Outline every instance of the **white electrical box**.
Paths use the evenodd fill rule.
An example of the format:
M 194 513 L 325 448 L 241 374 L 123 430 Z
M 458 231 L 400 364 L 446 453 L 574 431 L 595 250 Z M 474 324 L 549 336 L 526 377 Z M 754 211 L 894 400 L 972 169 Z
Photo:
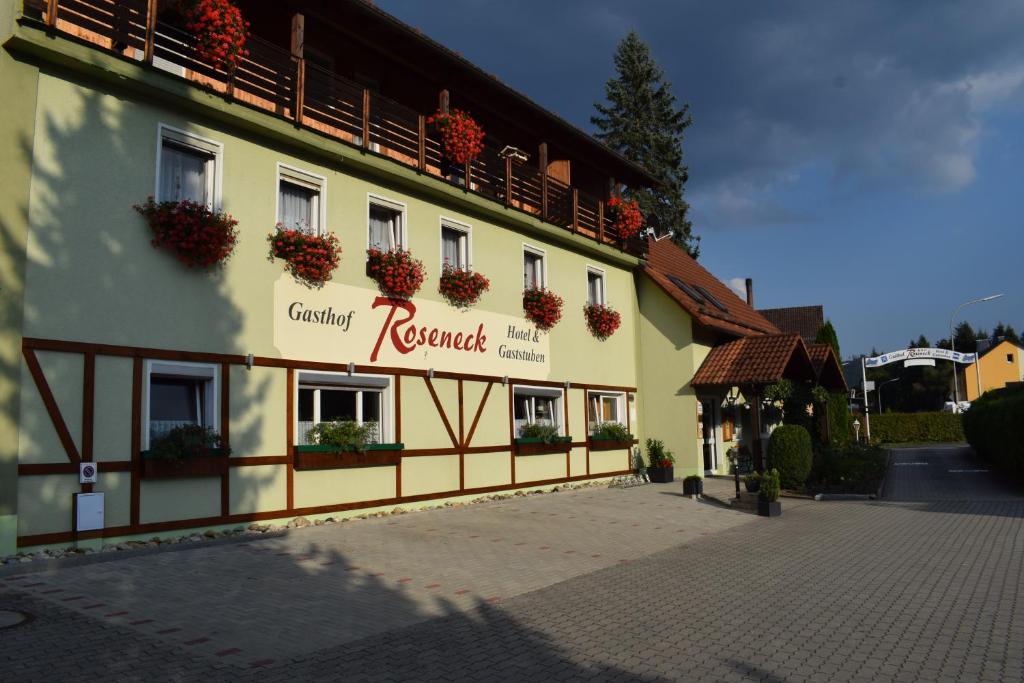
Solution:
M 93 484 L 97 483 L 98 477 L 98 468 L 96 463 L 92 462 L 80 462 L 80 484 Z
M 75 497 L 76 525 L 76 531 L 87 531 L 104 529 L 104 493 L 77 493 Z

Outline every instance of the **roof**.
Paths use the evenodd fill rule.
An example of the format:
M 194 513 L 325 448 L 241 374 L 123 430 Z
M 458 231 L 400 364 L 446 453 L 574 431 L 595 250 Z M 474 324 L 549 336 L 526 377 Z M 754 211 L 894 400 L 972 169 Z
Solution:
M 791 307 L 764 309 L 759 309 L 758 313 L 770 322 L 782 332 L 799 334 L 808 345 L 815 341 L 818 330 L 824 325 L 824 319 L 823 306 L 819 305 Z
M 830 391 L 846 393 L 848 389 L 842 365 L 832 346 L 826 343 L 814 343 L 806 346 L 818 379 L 818 383 Z
M 345 4 L 351 8 L 385 23 L 398 32 L 402 38 L 428 49 L 446 62 L 448 66 L 481 81 L 483 87 L 492 87 L 500 93 L 513 99 L 542 117 L 577 141 L 586 145 L 592 152 L 611 161 L 647 185 L 659 185 L 659 181 L 644 168 L 606 145 L 588 133 L 559 116 L 503 82 L 499 78 L 476 65 L 457 52 L 432 39 L 419 30 L 378 7 L 371 0 L 349 0 Z M 334 8 L 332 3 L 307 3 L 302 0 L 297 0 L 296 4 L 303 5 L 311 4 L 307 11 L 315 12 L 314 8 L 323 7 L 321 11 L 329 15 Z
M 816 380 L 816 374 L 806 346 L 797 334 L 789 333 L 743 337 L 715 347 L 710 352 L 692 379 L 691 384 L 696 387 L 724 387 L 771 384 L 784 378 L 800 380 Z
M 683 249 L 668 239 L 655 240 L 649 239 L 648 244 L 648 255 L 642 271 L 649 277 L 700 324 L 734 336 L 745 336 L 757 334 L 777 334 L 779 330 L 750 306 L 731 289 L 706 270 Z M 687 288 L 695 293 L 697 298 L 688 293 Z M 713 301 L 718 301 L 722 308 L 715 306 Z M 705 290 L 703 295 L 697 288 Z M 687 286 L 685 290 L 679 282 Z
M 983 350 L 978 354 L 979 358 L 983 358 L 991 352 L 1006 344 L 1016 348 L 1021 351 L 1024 351 L 1024 346 L 1009 339 L 1001 338 L 995 343 Z

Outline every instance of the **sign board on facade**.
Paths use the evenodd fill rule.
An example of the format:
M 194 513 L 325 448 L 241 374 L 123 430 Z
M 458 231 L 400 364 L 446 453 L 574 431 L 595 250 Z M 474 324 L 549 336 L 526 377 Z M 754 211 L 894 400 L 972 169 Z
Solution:
M 977 354 L 971 353 L 962 353 L 946 349 L 930 348 L 912 348 L 894 351 L 874 357 L 865 358 L 865 367 L 880 367 L 891 363 L 916 359 L 929 359 L 946 360 L 958 363 L 967 364 L 974 363 Z
M 936 364 L 935 359 L 925 358 L 912 358 L 904 361 L 904 367 L 927 366 L 934 367 Z
M 532 379 L 549 379 L 551 365 L 549 337 L 523 318 L 474 309 L 460 311 L 445 303 L 426 300 L 406 301 L 386 298 L 371 290 L 329 282 L 320 290 L 304 288 L 287 275 L 274 284 L 274 345 L 284 357 L 345 364 L 350 363 L 395 366 Z

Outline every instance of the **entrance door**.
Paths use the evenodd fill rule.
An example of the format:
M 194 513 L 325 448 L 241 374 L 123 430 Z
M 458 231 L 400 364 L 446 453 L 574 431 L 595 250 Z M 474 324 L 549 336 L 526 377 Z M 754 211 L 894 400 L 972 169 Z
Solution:
M 717 450 L 716 427 L 717 422 L 716 417 L 716 402 L 712 400 L 701 400 L 702 416 L 703 450 L 704 468 L 706 473 L 710 473 L 717 469 Z

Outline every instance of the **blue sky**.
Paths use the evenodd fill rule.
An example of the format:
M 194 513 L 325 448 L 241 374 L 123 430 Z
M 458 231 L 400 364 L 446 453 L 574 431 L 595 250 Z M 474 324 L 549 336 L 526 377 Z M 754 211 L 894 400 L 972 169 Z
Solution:
M 680 101 L 690 102 L 694 119 L 684 148 L 691 175 L 686 192 L 696 233 L 702 237 L 702 263 L 725 281 L 753 277 L 757 307 L 821 304 L 838 329 L 844 354 L 900 348 L 923 332 L 933 341 L 945 335 L 953 309 L 965 300 L 1005 292 L 1003 299 L 967 308 L 962 317 L 987 330 L 1000 320 L 1024 329 L 1021 210 L 1024 115 L 1024 4 L 1013 0 L 968 2 L 862 0 L 856 3 L 789 1 L 768 2 L 649 0 L 627 3 L 592 0 L 537 1 L 453 0 L 440 4 L 409 0 L 378 0 L 379 6 L 445 44 L 584 129 L 612 71 L 612 55 L 619 40 L 633 27 L 649 43 Z

